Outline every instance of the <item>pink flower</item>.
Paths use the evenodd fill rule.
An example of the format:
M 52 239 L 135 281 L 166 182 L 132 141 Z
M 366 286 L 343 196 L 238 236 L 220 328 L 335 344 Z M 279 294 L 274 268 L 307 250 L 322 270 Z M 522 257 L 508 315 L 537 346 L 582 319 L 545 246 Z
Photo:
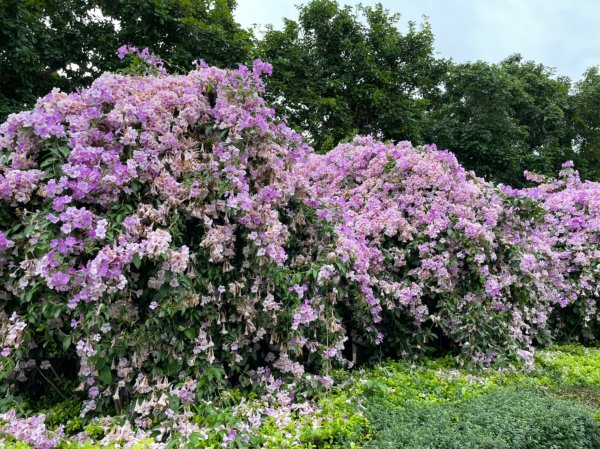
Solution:
M 0 252 L 3 252 L 10 248 L 14 247 L 14 243 L 13 241 L 8 239 L 2 231 L 0 231 Z
M 168 231 L 160 230 L 152 231 L 148 232 L 146 240 L 143 242 L 142 247 L 143 252 L 149 256 L 155 258 L 161 255 L 166 253 L 168 249 L 172 239 L 171 235 Z

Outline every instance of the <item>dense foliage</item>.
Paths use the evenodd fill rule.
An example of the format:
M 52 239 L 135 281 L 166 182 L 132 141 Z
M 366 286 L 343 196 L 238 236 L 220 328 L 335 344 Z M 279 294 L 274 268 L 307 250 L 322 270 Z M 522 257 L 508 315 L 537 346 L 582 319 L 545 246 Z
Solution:
M 230 67 L 246 61 L 251 47 L 251 35 L 236 23 L 232 14 L 235 7 L 235 0 L 42 0 L 3 0 L 0 4 L 0 121 L 4 121 L 8 114 L 32 107 L 37 99 L 56 86 L 67 92 L 81 86 L 87 86 L 104 71 L 122 67 L 114 57 L 114 49 L 125 44 L 149 46 L 176 66 L 188 68 L 200 56 L 210 63 L 223 67 Z
M 364 447 L 372 449 L 461 449 L 465 448 L 514 449 L 544 449 L 550 447 L 558 449 L 600 449 L 600 426 L 588 409 L 551 396 L 544 397 L 524 391 L 498 391 L 457 404 L 430 406 L 412 405 L 392 413 L 383 405 L 372 405 L 368 412 L 369 418 L 380 435 Z
M 471 373 L 456 369 L 452 362 L 440 360 L 422 362 L 409 366 L 407 362 L 382 364 L 377 369 L 355 373 L 346 394 L 355 401 L 355 409 L 365 410 L 373 438 L 364 445 L 369 448 L 547 448 L 600 448 L 598 417 L 600 390 L 598 372 L 600 351 L 571 346 L 540 351 L 536 356 L 536 368 L 530 372 L 490 371 Z
M 427 22 L 420 26 L 412 22 L 404 35 L 398 29 L 400 15 L 391 15 L 380 5 L 373 7 L 360 7 L 355 11 L 349 6 L 341 7 L 331 0 L 317 0 L 300 7 L 298 21 L 286 20 L 283 30 L 268 29 L 259 45 L 258 54 L 275 66 L 274 76 L 269 80 L 267 97 L 283 113 L 289 116 L 291 124 L 306 132 L 314 146 L 321 152 L 328 151 L 343 139 L 351 138 L 356 134 L 374 134 L 380 137 L 422 142 L 423 115 L 433 91 L 439 88 L 446 62 L 434 57 L 432 32 Z
M 580 181 L 571 161 L 564 164 L 558 180 L 527 174 L 539 186 L 520 190 L 487 182 L 461 167 L 452 153 L 431 146 L 415 147 L 406 142 L 384 144 L 371 137 L 358 137 L 323 155 L 317 154 L 264 104 L 261 74 L 270 74 L 271 66 L 256 59 L 251 69 L 223 70 L 201 63 L 187 75 L 168 75 L 161 61 L 145 50 L 123 46 L 118 56 L 132 55 L 146 63 L 127 74 L 104 74 L 89 88 L 68 94 L 55 90 L 38 101 L 33 111 L 11 115 L 0 127 L 0 264 L 1 388 L 4 395 L 36 399 L 50 388 L 86 399 L 75 403 L 83 420 L 100 413 L 127 413 L 140 431 L 138 442 L 152 434 L 164 438 L 232 440 L 251 437 L 266 415 L 276 428 L 286 427 L 291 415 L 312 416 L 317 409 L 297 398 L 331 386 L 330 368 L 347 365 L 348 338 L 372 355 L 417 356 L 423 352 L 441 350 L 461 354 L 462 363 L 480 365 L 532 364 L 534 344 L 548 344 L 558 337 L 595 339 L 597 330 L 600 184 Z M 193 422 L 193 409 L 221 395 L 227 385 L 249 386 L 262 395 L 248 406 L 240 403 L 232 417 L 211 425 L 218 430 L 206 434 L 210 422 Z M 32 436 L 41 447 L 59 439 L 62 431 L 44 431 L 43 416 L 17 421 L 12 410 L 3 419 L 17 424 L 6 433 Z
M 403 23 L 400 14 L 392 14 L 380 5 L 365 7 L 342 6 L 334 0 L 309 0 L 300 7 L 297 20 L 285 19 L 281 30 L 268 26 L 254 38 L 252 31 L 243 29 L 234 19 L 235 0 L 27 0 L 5 0 L 0 5 L 0 122 L 10 113 L 32 108 L 37 98 L 57 86 L 67 92 L 88 85 L 103 72 L 121 69 L 124 65 L 114 59 L 114 49 L 122 45 L 146 46 L 169 62 L 170 73 L 186 73 L 192 61 L 200 58 L 219 67 L 235 67 L 256 57 L 272 62 L 275 74 L 268 82 L 267 100 L 283 115 L 288 115 L 291 128 L 303 134 L 318 152 L 325 153 L 341 141 L 371 133 L 381 139 L 410 140 L 415 146 L 434 142 L 453 151 L 462 165 L 488 180 L 518 186 L 528 185 L 522 174 L 524 167 L 553 177 L 565 160 L 574 159 L 584 179 L 600 180 L 600 140 L 597 136 L 600 118 L 600 78 L 596 67 L 589 68 L 579 81 L 556 75 L 553 69 L 513 54 L 498 64 L 480 61 L 460 64 L 439 57 L 435 52 L 434 33 L 428 21 Z
M 595 183 L 582 184 L 565 169 L 565 179 L 527 190 L 498 189 L 462 169 L 452 154 L 429 147 L 417 150 L 408 144 L 386 145 L 361 137 L 322 156 L 314 155 L 298 136 L 276 120 L 261 98 L 260 72 L 271 68 L 257 61 L 253 70 L 222 71 L 204 66 L 186 76 L 170 76 L 159 70 L 155 76 L 104 75 L 89 89 L 75 94 L 52 93 L 39 102 L 34 112 L 15 115 L 0 129 L 5 150 L 2 180 L 3 208 L 5 266 L 7 315 L 28 317 L 39 337 L 26 332 L 27 342 L 20 355 L 31 357 L 29 343 L 40 338 L 65 349 L 76 342 L 79 357 L 88 362 L 90 354 L 101 364 L 113 357 L 121 359 L 135 346 L 143 354 L 138 369 L 156 348 L 148 348 L 147 333 L 153 325 L 162 330 L 166 345 L 179 344 L 152 361 L 153 374 L 175 373 L 203 357 L 214 361 L 213 348 L 231 349 L 226 364 L 234 372 L 268 340 L 264 349 L 276 347 L 313 366 L 322 359 L 340 359 L 348 327 L 364 333 L 360 336 L 379 345 L 384 327 L 396 339 L 395 350 L 411 352 L 430 343 L 432 326 L 472 356 L 488 358 L 530 348 L 534 336 L 541 342 L 550 338 L 547 320 L 553 309 L 584 301 L 582 324 L 595 313 Z M 86 376 L 100 376 L 111 385 L 111 369 L 105 365 L 82 368 Z M 200 347 L 189 360 L 167 356 L 173 350 L 187 352 L 186 341 Z M 280 361 L 284 372 L 302 373 L 302 367 Z M 111 354 L 93 349 L 94 341 L 104 339 Z M 201 304 L 203 312 L 193 319 L 188 311 Z M 177 318 L 176 325 L 167 326 L 160 320 Z M 172 365 L 161 369 L 155 363 L 161 359 Z M 535 216 L 548 201 L 554 207 Z M 20 298 L 21 307 L 13 307 L 12 297 Z M 263 316 L 254 306 L 265 302 Z
M 570 81 L 564 77 L 555 78 L 549 68 L 531 61 L 523 61 L 522 57 L 515 55 L 497 64 L 480 62 L 450 65 L 443 79 L 444 90 L 433 101 L 425 118 L 424 140 L 453 150 L 463 165 L 476 171 L 479 176 L 517 186 L 524 185 L 523 171 L 527 169 L 554 175 L 564 160 L 575 159 L 579 167 L 586 168 L 583 156 L 578 154 L 573 147 L 572 141 L 575 137 L 572 122 L 573 107 L 569 98 Z
M 582 164 L 590 178 L 596 180 L 600 180 L 600 128 L 598 124 L 600 123 L 600 75 L 598 67 L 591 67 L 584 74 L 581 80 L 576 83 L 573 90 L 573 94 L 570 98 L 570 108 L 572 116 L 572 126 L 575 137 L 576 148 L 581 155 Z

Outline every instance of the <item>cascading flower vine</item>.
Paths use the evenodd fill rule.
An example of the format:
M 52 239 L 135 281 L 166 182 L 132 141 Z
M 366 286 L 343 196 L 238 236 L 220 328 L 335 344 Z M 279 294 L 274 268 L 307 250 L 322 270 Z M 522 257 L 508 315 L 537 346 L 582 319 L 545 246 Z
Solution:
M 261 60 L 234 70 L 221 70 L 202 63 L 187 75 L 168 75 L 157 57 L 128 45 L 119 50 L 119 58 L 133 53 L 155 68 L 147 75 L 104 74 L 88 88 L 75 93 L 52 92 L 38 101 L 34 110 L 11 115 L 0 127 L 0 320 L 0 372 L 3 384 L 17 389 L 29 378 L 34 385 L 49 378 L 30 375 L 41 370 L 61 374 L 61 364 L 76 366 L 84 419 L 109 409 L 131 413 L 135 420 L 106 433 L 106 445 L 128 434 L 136 442 L 153 435 L 163 442 L 177 434 L 180 439 L 206 431 L 190 420 L 190 404 L 208 400 L 229 384 L 258 385 L 267 393 L 254 408 L 240 403 L 236 411 L 246 421 L 221 427 L 223 445 L 243 440 L 266 418 L 285 428 L 292 412 L 304 416 L 316 412 L 312 404 L 300 402 L 302 381 L 319 388 L 330 388 L 332 379 L 324 372 L 312 377 L 309 373 L 347 364 L 348 339 L 369 351 L 408 357 L 434 348 L 463 353 L 465 360 L 481 364 L 502 363 L 515 358 L 529 362 L 534 344 L 549 343 L 561 332 L 578 332 L 589 339 L 597 329 L 600 217 L 600 184 L 581 181 L 568 163 L 557 181 L 528 175 L 539 186 L 518 190 L 492 184 L 463 169 L 451 153 L 429 146 L 415 148 L 408 142 L 388 144 L 360 136 L 322 156 L 317 154 L 264 103 L 262 77 L 272 68 Z M 61 432 L 49 435 L 41 420 L 19 421 L 21 427 L 3 427 L 3 432 L 15 435 L 24 427 L 36 425 L 41 440 L 55 442 Z
M 498 355 L 514 354 L 532 345 L 534 339 L 548 341 L 547 315 L 561 302 L 560 287 L 566 284 L 561 278 L 563 266 L 554 262 L 555 252 L 531 237 L 533 221 L 519 213 L 519 206 L 510 202 L 497 188 L 463 169 L 451 153 L 428 146 L 416 150 L 407 141 L 395 145 L 378 142 L 370 137 L 360 137 L 347 144 L 340 145 L 325 155 L 311 155 L 301 168 L 310 179 L 310 204 L 335 228 L 337 256 L 352 260 L 352 269 L 345 275 L 357 281 L 358 287 L 354 309 L 369 311 L 362 319 L 372 322 L 371 331 L 376 336 L 382 327 L 393 343 L 387 345 L 387 352 L 410 352 L 433 336 L 448 338 L 472 358 L 488 363 Z
M 298 288 L 296 278 L 309 270 L 319 271 L 323 251 L 312 248 L 319 232 L 304 203 L 306 179 L 293 168 L 312 151 L 303 140 L 275 117 L 262 98 L 261 74 L 270 72 L 270 66 L 257 60 L 251 69 L 221 70 L 201 64 L 187 75 L 168 75 L 161 72 L 148 76 L 104 74 L 89 88 L 69 95 L 56 90 L 38 101 L 35 110 L 13 115 L 0 128 L 0 186 L 2 204 L 0 247 L 2 281 L 6 288 L 0 295 L 3 310 L 32 324 L 20 330 L 16 346 L 10 321 L 6 320 L 6 352 L 16 363 L 6 364 L 5 380 L 24 379 L 42 363 L 59 371 L 61 360 L 76 360 L 80 384 L 77 389 L 87 396 L 81 414 L 86 415 L 126 402 L 135 414 L 143 409 L 125 398 L 136 398 L 149 404 L 140 419 L 168 418 L 164 397 L 173 397 L 170 386 L 185 385 L 186 398 L 206 395 L 194 381 L 214 369 L 225 386 L 229 376 L 238 376 L 271 360 L 283 372 L 300 375 L 306 361 L 317 367 L 325 355 L 342 360 L 343 327 L 330 304 L 331 290 L 310 280 Z M 291 325 L 299 312 L 304 314 L 297 326 Z M 49 352 L 46 348 L 62 348 L 63 353 Z M 139 52 L 128 47 L 123 52 Z

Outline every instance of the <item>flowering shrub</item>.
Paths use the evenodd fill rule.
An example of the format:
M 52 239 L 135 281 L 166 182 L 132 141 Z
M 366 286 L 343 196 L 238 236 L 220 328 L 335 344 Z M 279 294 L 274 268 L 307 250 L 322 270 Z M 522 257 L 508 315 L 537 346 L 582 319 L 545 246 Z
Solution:
M 425 346 L 435 337 L 449 339 L 473 358 L 488 363 L 497 356 L 503 356 L 530 347 L 533 336 L 547 341 L 547 315 L 558 299 L 554 286 L 549 283 L 549 275 L 558 275 L 547 252 L 528 239 L 529 228 L 514 204 L 507 202 L 496 188 L 464 170 L 451 153 L 437 150 L 434 145 L 416 149 L 406 142 L 388 146 L 367 136 L 339 146 L 324 156 L 311 156 L 305 171 L 310 174 L 311 202 L 318 210 L 317 214 L 335 225 L 336 251 L 341 258 L 351 260 L 353 269 L 349 276 L 357 280 L 358 290 L 356 296 L 362 298 L 374 329 L 385 330 L 388 348 L 397 353 L 408 353 Z M 543 277 L 525 263 L 531 258 L 547 267 Z
M 570 338 L 582 338 L 588 341 L 598 338 L 598 301 L 600 294 L 600 184 L 596 182 L 581 181 L 578 172 L 574 170 L 572 162 L 566 162 L 558 179 L 547 179 L 531 173 L 525 175 L 532 181 L 538 183 L 536 187 L 519 190 L 501 186 L 502 190 L 509 196 L 520 200 L 526 199 L 534 202 L 541 211 L 539 219 L 530 227 L 529 238 L 538 249 L 545 251 L 551 256 L 551 260 L 542 264 L 529 255 L 524 268 L 536 272 L 536 279 L 548 282 L 556 294 L 560 307 L 553 309 L 550 327 L 554 333 Z M 550 266 L 555 271 L 549 272 Z
M 34 111 L 13 115 L 0 129 L 2 168 L 0 187 L 2 200 L 2 255 L 3 309 L 13 317 L 2 326 L 12 329 L 22 317 L 28 327 L 7 334 L 4 351 L 10 351 L 16 364 L 4 374 L 23 381 L 31 372 L 70 358 L 78 361 L 79 390 L 88 396 L 83 413 L 105 405 L 154 391 L 153 387 L 174 380 L 200 379 L 212 366 L 218 379 L 247 372 L 249 366 L 271 362 L 280 372 L 302 375 L 304 356 L 317 365 L 322 357 L 339 357 L 341 330 L 326 299 L 309 293 L 304 273 L 315 267 L 321 251 L 314 242 L 320 238 L 301 200 L 307 182 L 293 166 L 310 151 L 301 138 L 275 119 L 272 110 L 263 105 L 260 75 L 271 67 L 257 60 L 252 70 L 224 71 L 202 65 L 186 76 L 129 76 L 106 74 L 90 88 L 70 95 L 55 91 L 39 101 Z M 326 284 L 326 270 L 321 270 L 319 284 Z
M 0 426 L 0 431 L 5 434 L 9 435 L 17 440 L 27 442 L 37 449 L 49 449 L 59 443 L 63 435 L 62 426 L 57 430 L 52 432 L 47 430 L 44 422 L 45 416 L 42 414 L 29 418 L 18 418 L 14 409 L 8 412 L 0 415 L 0 422 L 6 423 Z
M 187 75 L 168 75 L 159 60 L 147 52 L 124 46 L 118 56 L 132 53 L 155 68 L 146 75 L 103 74 L 90 88 L 69 94 L 54 91 L 38 101 L 35 110 L 12 115 L 0 128 L 0 312 L 0 371 L 4 390 L 35 392 L 58 378 L 75 379 L 77 393 L 85 396 L 81 416 L 102 412 L 132 413 L 142 441 L 150 428 L 164 440 L 173 429 L 184 439 L 202 430 L 188 419 L 191 405 L 216 396 L 228 384 L 252 385 L 267 394 L 256 417 L 251 410 L 239 429 L 223 423 L 223 439 L 230 441 L 247 434 L 266 415 L 280 427 L 286 427 L 288 413 L 303 415 L 315 411 L 296 403 L 296 392 L 330 387 L 329 366 L 348 363 L 343 354 L 349 336 L 374 350 L 400 355 L 415 354 L 436 347 L 463 351 L 466 360 L 487 364 L 517 357 L 530 362 L 533 343 L 549 343 L 558 331 L 571 331 L 573 322 L 590 330 L 596 315 L 598 242 L 598 184 L 581 182 L 568 166 L 560 178 L 523 191 L 495 186 L 464 170 L 451 153 L 428 146 L 416 149 L 408 143 L 384 144 L 363 136 L 318 156 L 263 103 L 261 74 L 270 74 L 271 66 L 257 60 L 251 69 L 220 70 L 201 63 Z M 322 373 L 314 377 L 303 376 L 308 368 Z M 277 375 L 297 380 L 288 385 Z

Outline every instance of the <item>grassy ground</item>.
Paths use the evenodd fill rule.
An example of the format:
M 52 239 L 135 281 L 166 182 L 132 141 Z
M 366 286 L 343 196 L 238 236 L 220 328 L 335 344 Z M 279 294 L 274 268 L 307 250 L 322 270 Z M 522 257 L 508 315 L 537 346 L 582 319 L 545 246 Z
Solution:
M 305 439 L 307 446 L 326 447 L 408 448 L 412 449 L 493 448 L 531 449 L 536 448 L 600 448 L 600 350 L 578 346 L 562 346 L 537 352 L 534 370 L 528 371 L 512 370 L 487 370 L 475 372 L 460 368 L 451 358 L 421 361 L 413 363 L 405 361 L 383 363 L 371 369 L 337 373 L 337 386 L 321 399 L 323 418 L 321 426 Z M 271 447 L 285 446 L 284 442 L 274 439 Z
M 600 349 L 577 346 L 563 346 L 537 352 L 535 367 L 529 371 L 513 369 L 473 371 L 460 367 L 451 357 L 432 360 L 384 362 L 374 368 L 334 372 L 335 386 L 314 399 L 319 411 L 311 417 L 301 418 L 293 415 L 284 428 L 267 419 L 251 442 L 237 447 L 296 448 L 443 449 L 483 448 L 496 449 L 600 449 Z M 64 424 L 68 433 L 80 432 L 83 426 L 77 417 L 76 402 L 59 404 L 43 410 L 50 427 Z M 96 442 L 101 438 L 102 430 L 89 424 L 86 429 L 89 435 L 97 434 Z M 185 447 L 222 447 L 214 441 Z M 219 416 L 232 419 L 225 406 L 219 410 Z M 197 416 L 198 420 L 214 419 L 215 414 L 209 411 L 207 416 Z M 59 448 L 74 448 L 80 446 L 64 442 Z M 9 443 L 8 447 L 28 448 L 28 445 Z M 241 399 L 240 392 L 235 390 L 234 395 Z M 89 448 L 105 447 L 91 444 Z

